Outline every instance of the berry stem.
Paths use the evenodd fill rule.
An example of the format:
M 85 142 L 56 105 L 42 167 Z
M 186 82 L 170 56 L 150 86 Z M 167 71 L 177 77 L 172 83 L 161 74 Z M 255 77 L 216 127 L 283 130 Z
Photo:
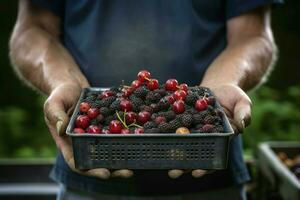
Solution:
M 143 127 L 135 123 L 133 123 L 128 126 L 129 127 L 134 126 L 139 128 L 143 128 Z
M 116 112 L 117 116 L 120 121 L 123 125 L 124 127 L 128 129 L 128 127 L 125 122 L 125 119 L 124 122 L 117 111 Z M 123 115 L 125 116 L 125 114 Z M 125 118 L 126 117 L 124 117 L 124 118 Z

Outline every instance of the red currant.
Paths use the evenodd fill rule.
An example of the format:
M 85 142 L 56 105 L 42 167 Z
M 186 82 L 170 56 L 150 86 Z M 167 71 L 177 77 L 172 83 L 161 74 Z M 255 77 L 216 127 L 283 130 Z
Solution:
M 152 91 L 159 88 L 159 83 L 157 79 L 152 79 L 148 82 L 147 83 L 147 88 Z
M 76 122 L 75 123 L 77 128 L 81 128 L 84 129 L 88 127 L 89 125 L 90 120 L 88 116 L 84 115 L 80 115 L 76 118 Z
M 183 90 L 178 90 L 176 91 L 175 91 L 173 95 L 176 100 L 185 100 L 185 99 L 187 95 L 187 93 Z
M 86 129 L 87 133 L 97 134 L 102 133 L 102 130 L 100 126 L 92 125 L 91 125 Z
M 125 116 L 125 121 L 127 125 L 131 124 L 136 122 L 137 118 L 137 114 L 133 112 L 127 112 Z
M 175 101 L 172 108 L 173 108 L 173 110 L 176 114 L 180 114 L 184 112 L 185 110 L 185 105 L 183 101 L 182 100 L 179 100 Z
M 142 84 L 143 83 L 139 80 L 135 80 L 131 83 L 131 87 L 134 89 L 135 89 L 139 88 Z
M 184 83 L 182 84 L 180 84 L 179 87 L 180 90 L 184 90 L 186 93 L 188 90 L 188 85 Z
M 120 110 L 125 111 L 127 112 L 132 110 L 132 105 L 131 101 L 124 99 L 126 100 L 122 100 L 120 103 Z
M 149 112 L 145 111 L 142 111 L 138 113 L 138 122 L 141 124 L 143 124 L 150 120 L 151 114 Z
M 76 133 L 85 133 L 84 129 L 80 128 L 74 128 L 73 132 Z
M 205 110 L 206 109 L 208 105 L 206 101 L 204 100 L 206 99 L 198 99 L 195 103 L 195 109 L 199 111 Z
M 99 109 L 97 108 L 90 108 L 87 113 L 87 115 L 90 119 L 94 119 L 98 116 L 99 112 Z
M 143 70 L 139 72 L 137 76 L 139 78 L 137 79 L 141 81 L 142 82 L 146 82 L 144 81 L 151 78 L 151 75 L 149 71 Z
M 169 91 L 173 91 L 177 90 L 178 82 L 176 79 L 170 79 L 166 81 L 165 85 L 165 89 Z
M 90 108 L 90 104 L 86 102 L 82 102 L 80 105 L 80 112 L 82 113 L 86 113 Z
M 109 132 L 111 133 L 115 133 L 113 134 L 117 133 L 121 133 L 121 131 L 123 128 L 123 126 L 121 122 L 117 120 L 112 120 L 109 125 Z

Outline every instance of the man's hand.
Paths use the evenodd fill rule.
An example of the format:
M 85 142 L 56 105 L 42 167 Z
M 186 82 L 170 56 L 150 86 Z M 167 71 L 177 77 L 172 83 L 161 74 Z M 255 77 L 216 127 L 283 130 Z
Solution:
M 125 169 L 121 170 L 117 170 L 111 173 L 108 169 L 101 168 L 97 169 L 92 169 L 84 171 L 79 170 L 75 168 L 73 151 L 71 139 L 65 135 L 65 130 L 68 123 L 70 115 L 71 115 L 75 105 L 78 100 L 82 88 L 78 85 L 74 83 L 70 84 L 64 84 L 60 85 L 52 91 L 49 97 L 46 101 L 44 105 L 45 120 L 54 139 L 58 147 L 61 151 L 66 162 L 69 165 L 70 169 L 83 175 L 97 177 L 101 179 L 107 179 L 110 177 L 120 177 L 127 178 L 133 175 L 133 172 Z
M 205 85 L 205 87 L 209 87 L 216 97 L 217 101 L 221 104 L 233 128 L 235 133 L 242 133 L 245 127 L 250 124 L 251 120 L 251 106 L 252 104 L 250 99 L 247 95 L 242 89 L 235 85 L 229 84 L 224 85 Z M 169 177 L 173 178 L 177 178 L 186 172 L 184 170 L 170 170 L 168 173 Z M 208 171 L 200 169 L 196 169 L 191 172 L 193 177 L 198 178 L 212 171 Z

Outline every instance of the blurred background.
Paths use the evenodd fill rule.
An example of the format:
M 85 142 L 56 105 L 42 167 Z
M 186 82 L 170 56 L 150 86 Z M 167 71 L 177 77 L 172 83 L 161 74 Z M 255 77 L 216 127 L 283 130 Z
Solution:
M 279 48 L 279 60 L 274 69 L 267 83 L 257 90 L 253 91 L 249 93 L 253 102 L 253 118 L 251 126 L 247 128 L 243 135 L 245 152 L 245 157 L 249 160 L 253 160 L 253 156 L 258 143 L 271 140 L 280 141 L 300 141 L 300 31 L 300 27 L 298 21 L 300 17 L 300 1 L 296 0 L 289 0 L 284 6 L 274 9 L 272 15 L 272 21 L 273 29 L 276 41 Z M 4 159 L 11 158 L 25 159 L 40 158 L 44 160 L 52 160 L 56 153 L 55 145 L 46 127 L 43 117 L 43 103 L 46 97 L 31 90 L 18 80 L 10 64 L 8 56 L 8 42 L 16 18 L 17 8 L 17 1 L 0 1 L 0 23 L 1 27 L 0 36 L 0 64 L 1 68 L 0 79 L 0 158 Z

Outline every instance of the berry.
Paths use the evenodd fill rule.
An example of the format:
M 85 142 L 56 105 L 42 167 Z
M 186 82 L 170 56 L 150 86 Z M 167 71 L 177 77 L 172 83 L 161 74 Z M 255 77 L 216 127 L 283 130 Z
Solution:
M 152 78 L 151 77 L 151 75 L 149 71 L 143 70 L 139 72 L 137 76 L 139 81 L 144 82 L 148 79 Z
M 121 100 L 117 99 L 110 105 L 110 109 L 115 111 L 119 110 L 120 105 L 120 101 Z
M 95 119 L 98 115 L 100 113 L 98 108 L 90 108 L 87 113 L 87 116 L 91 119 Z
M 205 124 L 204 126 L 203 124 L 202 130 L 207 133 L 211 133 L 214 129 L 215 128 L 214 125 L 209 124 Z
M 157 89 L 153 92 L 156 92 L 160 94 L 162 96 L 164 96 L 168 93 L 164 90 L 166 89 Z
M 210 96 L 205 99 L 207 103 L 207 104 L 212 105 L 214 105 L 216 101 L 215 97 L 214 96 Z
M 131 84 L 131 86 L 134 90 L 138 88 L 142 85 L 142 82 L 139 80 L 134 80 Z
M 195 104 L 195 108 L 199 111 L 205 110 L 207 107 L 208 106 L 206 101 L 204 99 L 200 99 L 196 101 Z
M 160 98 L 161 100 L 161 95 L 158 93 L 152 91 L 150 92 L 146 95 L 146 101 L 150 101 L 151 103 L 155 103 L 159 102 Z
M 163 122 L 166 122 L 166 118 L 163 116 L 159 116 L 155 118 L 155 123 L 158 125 Z
M 181 123 L 178 119 L 174 119 L 169 122 L 169 123 L 171 127 L 172 131 L 173 132 L 182 125 L 181 124 Z
M 109 108 L 105 107 L 101 107 L 99 111 L 100 111 L 101 114 L 105 117 L 109 116 L 111 112 Z
M 80 105 L 80 112 L 82 113 L 86 113 L 90 108 L 90 104 L 86 102 L 82 102 Z
M 132 110 L 132 103 L 128 100 L 121 100 L 120 105 L 120 110 L 125 111 L 127 112 Z
M 165 133 L 171 132 L 172 128 L 170 124 L 166 122 L 163 122 L 159 124 L 158 127 L 160 131 L 160 132 Z
M 142 111 L 146 111 L 150 113 L 153 113 L 154 110 L 153 109 L 151 106 L 142 105 L 141 107 L 140 105 L 140 110 Z
M 143 98 L 144 99 L 149 91 L 145 86 L 142 86 L 138 88 L 132 93 L 135 95 L 140 98 Z
M 129 134 L 130 132 L 130 130 L 128 129 L 122 129 L 121 132 L 121 134 Z
M 123 89 L 122 97 L 127 98 L 128 97 L 133 93 L 134 89 L 132 88 L 126 88 L 128 89 Z
M 184 83 L 182 84 L 180 84 L 179 87 L 180 90 L 184 90 L 186 93 L 188 90 L 188 85 Z
M 206 116 L 205 116 L 204 120 L 203 120 L 205 124 L 214 124 L 215 118 L 213 116 L 209 115 L 208 115 Z
M 116 94 L 120 92 L 121 91 L 119 87 L 111 87 L 109 90 L 112 92 L 116 93 Z
M 176 117 L 176 113 L 174 111 L 170 110 L 169 111 L 163 112 L 162 111 L 161 116 L 165 117 L 166 120 L 169 121 L 175 118 Z
M 147 88 L 152 91 L 158 89 L 159 87 L 159 83 L 157 79 L 152 79 L 148 82 L 147 83 Z
M 109 129 L 110 133 L 115 133 L 113 134 L 117 133 L 121 133 L 121 131 L 123 128 L 123 126 L 121 122 L 117 120 L 112 120 L 114 121 L 111 121 L 109 125 Z
M 184 127 L 180 127 L 176 129 L 176 133 L 179 134 L 189 134 L 190 132 L 188 128 Z
M 144 129 L 142 128 L 135 128 L 134 131 L 135 134 L 140 134 L 144 133 Z
M 110 132 L 107 128 L 103 128 L 102 133 L 105 134 L 110 134 Z
M 128 123 L 128 125 L 136 122 L 137 120 L 137 114 L 133 112 L 129 112 L 125 114 L 125 121 L 127 125 Z
M 193 124 L 196 125 L 202 123 L 204 120 L 205 115 L 204 115 L 200 113 L 192 115 L 193 120 Z
M 185 105 L 183 101 L 182 100 L 179 100 L 175 101 L 172 107 L 173 111 L 177 114 L 183 113 L 185 110 Z
M 191 126 L 193 122 L 193 118 L 191 114 L 184 114 L 181 118 L 181 122 L 184 127 L 190 127 Z
M 185 100 L 185 99 L 187 95 L 187 93 L 183 90 L 178 90 L 174 92 L 173 97 L 177 100 Z
M 151 114 L 149 112 L 145 111 L 142 111 L 138 113 L 138 122 L 141 124 L 143 124 L 150 120 Z
M 86 129 L 87 133 L 91 133 L 96 134 L 97 133 L 101 133 L 102 131 L 101 127 L 96 125 L 91 125 Z
M 191 93 L 187 95 L 185 100 L 186 104 L 191 105 L 189 106 L 194 106 L 199 97 L 196 93 Z
M 76 122 L 75 123 L 77 128 L 81 128 L 84 129 L 88 127 L 90 122 L 90 120 L 88 116 L 84 115 L 80 115 L 76 118 Z
M 91 104 L 90 105 L 96 100 L 96 96 L 95 96 L 91 94 L 91 95 L 86 97 L 84 100 L 84 102 Z
M 104 116 L 102 114 L 98 114 L 98 116 L 96 118 L 97 121 L 101 123 L 104 121 Z
M 108 97 L 115 96 L 115 93 L 109 90 L 105 90 L 107 91 L 103 91 L 99 96 L 100 99 L 103 99 Z
M 173 104 L 175 102 L 175 98 L 172 96 L 167 96 L 165 97 L 170 104 Z
M 157 126 L 157 124 L 156 123 L 152 121 L 147 121 L 149 122 L 146 122 L 143 126 L 145 130 L 147 129 L 156 128 Z
M 80 128 L 74 128 L 73 132 L 76 133 L 85 133 L 84 129 Z
M 158 103 L 159 109 L 162 110 L 167 110 L 170 106 L 170 104 L 166 98 L 162 98 Z
M 165 89 L 169 91 L 173 91 L 177 90 L 178 82 L 176 79 L 170 79 L 166 81 L 165 85 Z

